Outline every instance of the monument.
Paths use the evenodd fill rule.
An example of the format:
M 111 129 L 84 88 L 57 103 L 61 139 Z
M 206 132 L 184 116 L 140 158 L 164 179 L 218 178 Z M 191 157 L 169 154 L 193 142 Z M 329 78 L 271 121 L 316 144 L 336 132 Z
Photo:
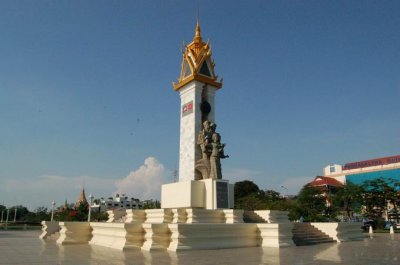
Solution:
M 180 77 L 174 88 L 181 95 L 180 120 L 179 182 L 167 184 L 161 186 L 161 209 L 126 209 L 124 221 L 116 222 L 113 212 L 109 213 L 109 221 L 101 223 L 97 222 L 43 222 L 43 232 L 40 238 L 48 238 L 59 230 L 59 237 L 56 242 L 61 245 L 70 244 L 89 244 L 103 246 L 122 250 L 134 248 L 139 248 L 146 251 L 160 250 L 177 251 L 196 249 L 212 249 L 246 247 L 282 247 L 294 245 L 293 237 L 294 225 L 288 219 L 286 211 L 275 211 L 271 210 L 249 211 L 233 209 L 233 186 L 225 179 L 221 165 L 221 159 L 227 158 L 215 120 L 215 94 L 222 86 L 215 73 L 209 44 L 202 41 L 199 22 L 197 21 L 195 35 L 192 42 L 185 46 Z M 307 228 L 318 230 L 333 241 L 341 242 L 360 238 L 360 226 L 356 223 L 310 223 Z M 300 234 L 308 236 L 308 230 L 301 223 Z
M 233 208 L 233 185 L 223 178 L 220 160 L 228 157 L 224 152 L 225 144 L 221 144 L 221 136 L 216 130 L 217 126 L 215 120 L 215 96 L 218 89 L 222 88 L 222 80 L 219 81 L 214 68 L 215 64 L 211 57 L 212 53 L 210 45 L 202 40 L 200 26 L 197 20 L 193 41 L 184 47 L 180 76 L 177 83 L 173 83 L 173 88 L 179 93 L 181 101 L 180 112 L 180 142 L 179 165 L 179 182 L 163 185 L 161 195 L 162 208 L 195 208 L 214 209 Z

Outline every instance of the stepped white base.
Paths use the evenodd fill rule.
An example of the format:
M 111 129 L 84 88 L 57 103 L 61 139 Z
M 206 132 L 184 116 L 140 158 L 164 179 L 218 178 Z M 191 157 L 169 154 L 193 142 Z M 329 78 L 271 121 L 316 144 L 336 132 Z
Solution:
M 92 233 L 93 237 L 88 243 L 92 245 L 97 245 L 121 250 L 133 248 L 139 248 L 142 246 L 144 239 L 144 230 L 141 224 L 135 223 L 96 223 L 93 222 L 89 224 L 93 229 Z
M 149 210 L 145 210 L 146 216 L 145 222 L 148 223 L 171 223 L 173 219 L 174 215 L 172 209 L 147 209 Z
M 126 212 L 126 218 L 125 223 L 143 223 L 146 219 L 146 214 L 145 210 L 139 210 L 127 209 Z
M 269 210 L 255 210 L 254 213 L 265 220 L 268 223 L 290 223 L 289 219 L 288 218 L 288 213 L 287 211 Z
M 110 223 L 115 222 L 119 220 L 123 220 L 122 219 L 126 214 L 126 210 L 124 209 L 115 209 L 107 211 L 108 217 L 107 223 L 108 222 Z
M 171 232 L 171 241 L 167 249 L 170 251 L 178 251 L 196 249 L 221 249 L 228 248 L 251 247 L 258 246 L 257 226 L 254 224 L 216 224 L 197 223 L 193 224 L 169 224 L 168 227 Z
M 330 223 L 319 223 L 315 222 L 317 223 L 311 223 L 311 225 L 315 227 L 332 238 L 338 242 L 351 241 L 363 240 L 365 238 L 365 234 L 362 233 L 361 226 L 359 223 L 353 223 L 349 222 L 337 223 L 332 222 Z
M 59 231 L 60 231 L 61 227 L 60 229 L 59 222 L 57 221 L 43 221 L 41 222 L 42 226 L 42 233 L 39 237 L 40 239 L 44 239 Z
M 293 237 L 292 230 L 294 226 L 293 223 L 289 223 L 271 224 L 264 223 L 262 224 L 256 224 L 258 229 L 260 233 L 260 245 L 263 247 L 282 247 L 293 246 L 295 245 L 292 239 Z
M 64 245 L 67 244 L 84 244 L 88 243 L 92 236 L 91 229 L 91 228 L 88 222 L 60 222 L 59 224 L 61 228 L 60 232 L 60 236 L 56 242 L 58 244 Z
M 171 232 L 168 227 L 168 224 L 143 224 L 143 227 L 145 231 L 145 240 L 142 249 L 147 251 L 160 250 L 167 249 L 170 243 L 170 240 Z
M 287 212 L 271 211 L 257 211 L 257 217 L 260 221 L 269 222 L 280 219 L 281 223 L 242 223 L 243 211 L 229 209 L 211 210 L 192 208 L 188 209 L 180 208 L 174 209 L 128 210 L 127 216 L 131 223 L 117 223 L 59 222 L 61 229 L 57 244 L 83 244 L 88 243 L 123 250 L 131 248 L 139 248 L 146 251 L 160 250 L 177 251 L 201 249 L 214 249 L 248 247 L 267 247 L 280 248 L 294 245 L 292 232 L 294 224 L 287 221 Z M 362 234 L 358 223 L 310 223 L 339 242 L 344 241 L 362 239 Z

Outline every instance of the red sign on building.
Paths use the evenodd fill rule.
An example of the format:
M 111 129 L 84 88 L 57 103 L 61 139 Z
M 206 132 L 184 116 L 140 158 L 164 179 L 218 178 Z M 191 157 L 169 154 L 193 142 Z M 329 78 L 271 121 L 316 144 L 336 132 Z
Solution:
M 383 165 L 391 164 L 400 162 L 400 155 L 396 156 L 393 156 L 368 160 L 356 162 L 349 163 L 345 164 L 342 168 L 344 170 L 349 170 L 353 169 L 369 167 Z

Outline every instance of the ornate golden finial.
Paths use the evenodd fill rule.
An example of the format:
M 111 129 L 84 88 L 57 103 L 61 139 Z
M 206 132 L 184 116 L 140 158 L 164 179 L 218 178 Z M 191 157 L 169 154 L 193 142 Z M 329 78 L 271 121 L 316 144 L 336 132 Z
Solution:
M 212 53 L 211 48 L 209 42 L 206 43 L 202 41 L 199 17 L 198 15 L 195 30 L 195 34 L 193 40 L 190 44 L 184 46 L 183 58 L 182 63 L 181 70 L 181 74 L 178 80 L 178 83 L 173 83 L 174 90 L 178 90 L 185 85 L 193 80 L 197 80 L 202 82 L 206 84 L 209 84 L 217 88 L 222 87 L 222 83 L 217 81 L 217 76 L 214 70 L 214 63 L 211 57 Z
M 202 43 L 201 31 L 200 27 L 199 18 L 197 17 L 196 29 L 195 30 L 195 35 L 193 39 L 193 42 L 196 43 Z

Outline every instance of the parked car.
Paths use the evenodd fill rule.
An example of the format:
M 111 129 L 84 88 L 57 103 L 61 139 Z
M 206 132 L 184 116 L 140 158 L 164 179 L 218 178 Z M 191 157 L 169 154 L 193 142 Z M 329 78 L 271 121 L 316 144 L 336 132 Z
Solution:
M 362 227 L 361 228 L 365 231 L 369 231 L 369 227 L 372 226 L 372 228 L 374 231 L 377 227 L 377 221 L 375 220 L 369 220 L 364 222 Z
M 384 228 L 385 230 L 389 230 L 392 225 L 394 229 L 396 227 L 393 222 L 389 221 L 386 221 L 385 224 Z
M 400 229 L 400 223 L 396 223 L 392 221 L 386 221 L 385 224 L 384 230 L 385 228 L 385 230 L 389 230 L 391 225 L 392 226 L 393 226 L 394 229 Z

